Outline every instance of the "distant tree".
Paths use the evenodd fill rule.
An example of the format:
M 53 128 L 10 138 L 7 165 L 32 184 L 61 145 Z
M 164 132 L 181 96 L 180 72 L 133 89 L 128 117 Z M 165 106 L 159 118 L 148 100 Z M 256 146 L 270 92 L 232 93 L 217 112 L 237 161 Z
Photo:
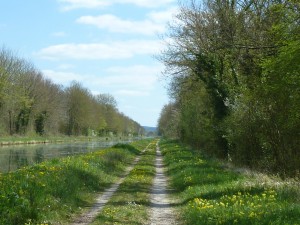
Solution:
M 176 104 L 174 103 L 170 103 L 166 105 L 165 105 L 162 110 L 158 122 L 158 128 L 159 134 L 169 138 L 178 138 L 179 136 L 179 128 L 178 130 L 179 122 L 179 111 Z
M 116 110 L 117 108 L 117 102 L 115 98 L 110 94 L 99 94 L 96 96 L 97 102 L 106 107 L 110 107 Z
M 127 135 L 130 133 L 139 133 L 140 125 L 123 114 L 118 111 L 116 99 L 109 94 L 92 95 L 90 91 L 77 82 L 73 82 L 69 87 L 65 88 L 52 82 L 44 77 L 44 75 L 29 62 L 14 55 L 15 54 L 3 47 L 0 51 L 0 135 L 29 135 L 33 134 L 46 135 L 62 134 L 73 135 L 105 135 L 110 132 Z
M 68 115 L 67 134 L 70 135 L 87 135 L 88 129 L 90 124 L 91 116 L 91 109 L 92 105 L 90 103 L 91 95 L 89 91 L 81 86 L 82 85 L 77 82 L 73 82 L 66 90 L 67 98 L 67 117 Z

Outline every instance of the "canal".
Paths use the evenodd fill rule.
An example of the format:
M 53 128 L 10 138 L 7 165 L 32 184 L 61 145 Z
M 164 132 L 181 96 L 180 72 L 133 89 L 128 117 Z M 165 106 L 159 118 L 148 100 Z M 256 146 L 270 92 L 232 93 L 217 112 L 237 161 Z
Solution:
M 24 145 L 0 146 L 0 173 L 5 173 L 16 170 L 19 168 L 41 162 L 50 159 L 63 157 L 86 153 L 96 151 L 101 149 L 106 148 L 118 143 L 127 143 L 131 141 L 129 140 L 127 141 L 103 141 L 95 142 L 97 141 L 89 142 L 83 142 L 61 143 L 38 144 Z

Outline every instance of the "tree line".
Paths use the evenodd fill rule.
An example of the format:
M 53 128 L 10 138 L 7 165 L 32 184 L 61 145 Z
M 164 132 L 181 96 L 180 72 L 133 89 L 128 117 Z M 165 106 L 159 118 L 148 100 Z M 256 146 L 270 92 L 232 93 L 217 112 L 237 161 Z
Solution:
M 300 3 L 296 0 L 227 0 L 191 1 L 180 6 L 180 10 L 169 25 L 169 31 L 165 37 L 167 48 L 160 54 L 159 58 L 166 66 L 165 76 L 171 77 L 169 85 L 169 94 L 172 100 L 162 110 L 158 123 L 160 132 L 167 137 L 178 138 L 184 142 L 197 147 L 208 154 L 232 161 L 235 164 L 272 172 L 285 176 L 297 176 L 300 172 L 300 15 Z
M 100 135 L 139 135 L 143 133 L 143 128 L 139 124 L 122 113 L 118 110 L 116 101 L 112 95 L 106 94 L 93 95 L 90 90 L 84 87 L 79 83 L 74 81 L 66 88 L 54 83 L 48 79 L 33 65 L 29 62 L 17 56 L 9 50 L 3 47 L 0 51 L 0 136 L 15 135 L 94 135 L 92 136 Z

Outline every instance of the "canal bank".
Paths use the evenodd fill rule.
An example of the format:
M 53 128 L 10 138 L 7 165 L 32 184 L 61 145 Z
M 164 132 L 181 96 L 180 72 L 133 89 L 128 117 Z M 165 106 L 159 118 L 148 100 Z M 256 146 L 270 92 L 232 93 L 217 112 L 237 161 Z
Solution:
M 82 208 L 93 204 L 94 198 L 96 194 L 101 192 L 118 180 L 125 170 L 149 143 L 151 140 L 144 140 L 128 144 L 119 144 L 111 148 L 107 148 L 100 151 L 76 156 L 60 158 L 49 160 L 31 167 L 23 168 L 11 173 L 0 175 L 0 224 L 55 224 L 68 222 L 73 214 L 80 213 Z
M 100 141 L 109 141 L 126 140 L 130 139 L 131 140 L 136 140 L 142 138 L 140 137 L 116 136 L 95 137 L 79 136 L 72 136 L 44 137 L 40 136 L 32 137 L 12 136 L 8 136 L 10 137 L 0 137 L 0 146 L 17 145 L 38 144 L 58 143 L 71 142 L 88 142 L 93 141 L 91 142 Z
M 129 143 L 135 140 L 134 138 L 104 138 L 90 139 L 78 138 L 67 141 L 67 139 L 60 141 L 56 140 L 52 142 L 33 142 L 31 139 L 31 144 L 24 144 L 4 145 L 0 146 L 0 172 L 3 173 L 10 172 L 23 167 L 34 164 L 43 162 L 43 161 L 55 158 L 59 158 L 69 156 L 83 154 L 106 148 L 118 143 Z

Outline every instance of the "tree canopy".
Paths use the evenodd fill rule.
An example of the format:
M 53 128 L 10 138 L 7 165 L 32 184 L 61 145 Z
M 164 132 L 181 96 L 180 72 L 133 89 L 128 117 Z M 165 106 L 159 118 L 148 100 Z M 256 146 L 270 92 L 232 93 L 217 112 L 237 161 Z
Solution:
M 230 160 L 237 164 L 274 172 L 289 176 L 293 176 L 299 173 L 300 157 L 299 147 L 300 133 L 300 118 L 299 114 L 300 104 L 299 92 L 300 82 L 299 70 L 300 48 L 300 2 L 293 0 L 214 0 L 210 1 L 190 1 L 180 6 L 180 10 L 169 27 L 169 31 L 166 35 L 167 48 L 159 57 L 166 67 L 165 74 L 172 77 L 169 88 L 172 101 L 179 116 L 174 120 L 167 108 L 163 108 L 161 115 L 173 121 L 159 123 L 159 129 L 166 137 L 171 131 L 165 132 L 167 128 L 165 124 L 175 124 L 177 137 L 183 141 L 196 146 L 209 154 Z
M 116 99 L 111 94 L 100 94 L 95 96 L 86 88 L 76 81 L 72 82 L 69 87 L 65 88 L 52 82 L 51 80 L 45 78 L 42 73 L 29 62 L 16 56 L 9 49 L 3 48 L 0 51 L 0 135 L 30 135 L 34 134 L 43 135 L 57 135 L 57 134 L 70 135 L 138 135 L 143 133 L 143 128 L 135 121 L 118 111 Z

